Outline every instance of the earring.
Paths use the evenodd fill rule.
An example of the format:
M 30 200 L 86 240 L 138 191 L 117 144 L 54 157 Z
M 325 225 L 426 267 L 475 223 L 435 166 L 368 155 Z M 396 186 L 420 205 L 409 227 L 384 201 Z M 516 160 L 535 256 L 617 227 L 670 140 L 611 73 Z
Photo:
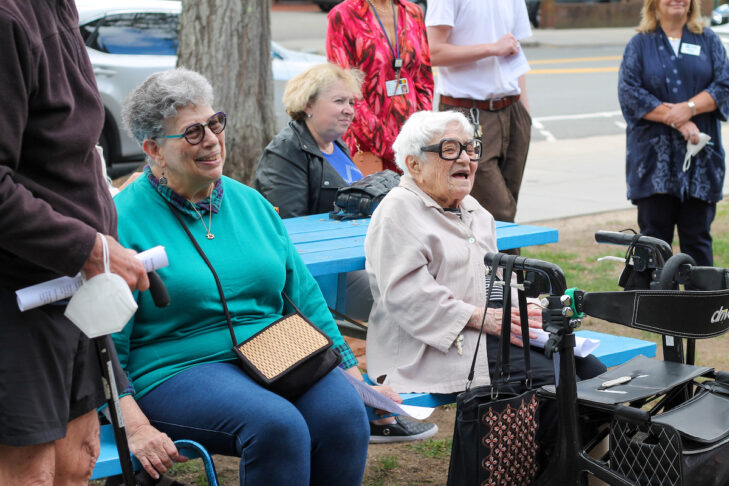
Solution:
M 159 179 L 159 184 L 163 186 L 166 186 L 168 182 L 168 180 L 165 175 L 165 171 L 163 167 L 162 171 L 161 176 Z
M 309 113 L 307 113 L 307 118 L 311 118 L 313 116 Z

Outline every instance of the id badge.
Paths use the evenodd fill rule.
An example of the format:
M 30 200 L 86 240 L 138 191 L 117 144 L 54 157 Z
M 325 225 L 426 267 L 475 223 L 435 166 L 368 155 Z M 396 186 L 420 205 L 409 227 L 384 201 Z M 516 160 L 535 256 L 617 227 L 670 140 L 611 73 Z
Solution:
M 680 53 L 695 56 L 700 56 L 701 46 L 699 45 L 687 43 L 681 43 Z
M 409 87 L 408 82 L 406 78 L 399 78 L 399 80 L 392 80 L 386 81 L 386 92 L 388 97 L 399 95 L 403 95 L 409 93 Z

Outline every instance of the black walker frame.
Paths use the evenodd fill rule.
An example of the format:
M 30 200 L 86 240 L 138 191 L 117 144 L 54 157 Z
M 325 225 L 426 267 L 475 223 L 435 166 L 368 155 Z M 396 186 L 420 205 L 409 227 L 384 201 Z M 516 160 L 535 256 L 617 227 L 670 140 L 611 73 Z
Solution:
M 622 233 L 598 232 L 595 239 L 599 242 L 627 245 L 626 266 L 620 283 L 626 290 L 637 289 L 630 292 L 588 293 L 578 290 L 568 291 L 563 271 L 556 265 L 548 262 L 520 257 L 515 257 L 514 270 L 526 271 L 524 289 L 531 298 L 543 295 L 543 329 L 551 334 L 544 352 L 559 358 L 558 384 L 550 390 L 543 390 L 545 399 L 557 399 L 558 406 L 559 433 L 554 452 L 554 459 L 534 484 L 543 485 L 585 485 L 588 474 L 615 486 L 639 486 L 646 483 L 636 482 L 612 468 L 607 454 L 598 460 L 588 454 L 610 433 L 606 428 L 586 440 L 582 436 L 581 420 L 594 413 L 606 424 L 615 416 L 637 423 L 650 423 L 652 414 L 671 409 L 685 402 L 693 395 L 695 388 L 691 379 L 662 395 L 649 412 L 640 408 L 658 397 L 642 398 L 626 405 L 596 407 L 594 403 L 581 403 L 577 388 L 574 351 L 575 341 L 574 331 L 584 312 L 591 315 L 592 308 L 598 310 L 598 317 L 609 320 L 614 310 L 602 306 L 611 298 L 647 297 L 649 292 L 657 298 L 676 298 L 679 283 L 694 291 L 680 294 L 687 297 L 716 294 L 716 299 L 729 301 L 729 270 L 710 267 L 695 267 L 690 257 L 680 254 L 673 256 L 669 244 L 654 238 Z M 679 364 L 673 366 L 693 365 L 695 357 L 694 339 L 714 336 L 729 331 L 729 318 L 717 330 L 707 331 L 690 329 L 689 324 L 649 330 L 662 332 L 665 361 Z M 728 383 L 727 375 L 707 368 L 694 372 L 706 378 Z M 484 261 L 488 267 L 494 260 L 494 254 L 488 253 Z M 633 327 L 642 328 L 634 322 L 613 321 Z M 684 337 L 687 343 L 685 356 L 683 344 Z

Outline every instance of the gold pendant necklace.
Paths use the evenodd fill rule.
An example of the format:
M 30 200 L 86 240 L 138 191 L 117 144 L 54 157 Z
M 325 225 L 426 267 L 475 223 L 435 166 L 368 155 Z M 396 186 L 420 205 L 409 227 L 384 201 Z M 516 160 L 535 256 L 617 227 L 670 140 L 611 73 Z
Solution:
M 195 203 L 188 200 L 192 206 L 194 210 L 200 218 L 202 224 L 206 232 L 206 238 L 210 240 L 214 239 L 215 235 L 211 232 L 212 226 L 212 193 L 213 187 L 211 187 L 209 197 L 209 223 L 206 227 L 203 216 L 198 210 Z

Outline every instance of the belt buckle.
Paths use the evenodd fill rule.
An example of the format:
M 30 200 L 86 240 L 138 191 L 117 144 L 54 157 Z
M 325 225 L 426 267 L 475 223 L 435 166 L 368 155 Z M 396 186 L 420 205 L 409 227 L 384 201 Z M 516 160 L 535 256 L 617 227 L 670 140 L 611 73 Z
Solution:
M 500 97 L 502 98 L 491 99 L 487 100 L 489 101 L 489 110 L 491 111 L 495 111 L 499 109 L 501 108 L 495 108 L 494 105 L 495 103 L 499 103 L 503 102 L 506 98 L 507 97 Z

